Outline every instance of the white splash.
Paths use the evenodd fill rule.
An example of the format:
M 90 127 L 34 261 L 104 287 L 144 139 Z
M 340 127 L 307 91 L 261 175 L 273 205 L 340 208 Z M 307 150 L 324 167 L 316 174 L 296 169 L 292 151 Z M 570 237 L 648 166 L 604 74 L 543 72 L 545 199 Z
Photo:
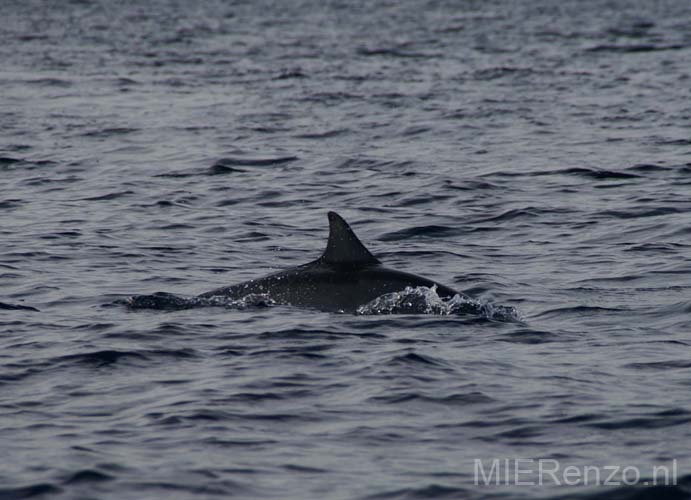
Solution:
M 458 294 L 449 299 L 442 299 L 437 293 L 436 286 L 430 287 L 418 286 L 420 287 L 407 287 L 402 291 L 385 294 L 359 307 L 355 313 L 359 315 L 413 314 L 440 315 L 444 316 L 464 314 L 469 314 L 483 317 L 487 319 L 499 321 L 521 321 L 521 315 L 514 307 L 498 305 L 487 302 L 483 302 Z

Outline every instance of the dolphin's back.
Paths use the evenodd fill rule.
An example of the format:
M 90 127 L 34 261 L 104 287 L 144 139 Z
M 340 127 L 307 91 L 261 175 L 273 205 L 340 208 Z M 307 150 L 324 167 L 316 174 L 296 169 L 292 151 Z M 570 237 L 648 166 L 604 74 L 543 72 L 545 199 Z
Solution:
M 385 268 L 380 263 L 361 242 L 345 221 L 336 212 L 328 212 L 330 231 L 326 249 L 320 258 L 308 264 L 275 273 L 262 278 L 210 291 L 198 296 L 204 298 L 222 296 L 236 301 L 250 295 L 265 295 L 276 303 L 332 311 L 354 312 L 360 307 L 383 295 L 404 290 L 408 287 L 436 287 L 437 294 L 443 298 L 450 298 L 459 293 L 452 289 L 428 279 L 413 274 Z
M 355 312 L 358 308 L 385 294 L 403 291 L 407 287 L 436 287 L 437 294 L 443 298 L 450 298 L 459 293 L 446 286 L 413 274 L 389 269 L 379 265 L 351 268 L 345 268 L 327 265 L 317 261 L 309 265 L 287 270 L 258 279 L 204 293 L 200 297 L 222 296 L 235 300 L 254 294 L 264 294 L 276 303 L 302 307 L 307 307 L 327 311 Z

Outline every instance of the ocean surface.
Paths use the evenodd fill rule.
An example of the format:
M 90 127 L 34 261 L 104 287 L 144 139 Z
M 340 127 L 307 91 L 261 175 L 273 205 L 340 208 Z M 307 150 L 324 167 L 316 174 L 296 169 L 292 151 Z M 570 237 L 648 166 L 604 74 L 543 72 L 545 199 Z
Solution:
M 0 28 L 0 498 L 124 499 L 248 498 L 265 499 L 691 499 L 691 4 L 687 0 L 291 1 L 94 1 L 4 0 Z M 483 306 L 478 314 L 461 314 L 439 306 L 411 315 L 392 307 L 342 315 L 261 302 L 179 310 L 131 309 L 127 297 L 162 292 L 191 296 L 316 259 L 326 246 L 329 209 L 343 214 L 360 238 L 388 267 L 415 273 L 460 290 Z M 603 476 L 563 481 L 565 468 L 599 468 Z M 674 471 L 668 482 L 656 476 L 662 466 Z M 553 477 L 538 473 L 542 464 L 560 471 Z

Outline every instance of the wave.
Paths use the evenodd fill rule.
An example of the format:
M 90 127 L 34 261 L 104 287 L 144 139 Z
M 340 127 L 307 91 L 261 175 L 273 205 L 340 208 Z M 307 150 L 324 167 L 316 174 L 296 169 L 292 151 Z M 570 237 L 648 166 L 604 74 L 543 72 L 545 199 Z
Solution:
M 0 309 L 9 310 L 24 310 L 36 312 L 39 312 L 39 310 L 33 307 L 15 304 L 11 304 L 2 302 L 0 302 Z
M 49 483 L 37 483 L 32 485 L 13 488 L 0 488 L 0 499 L 21 499 L 53 494 L 55 495 L 63 492 L 63 490 L 57 486 Z
M 491 320 L 499 321 L 520 322 L 522 318 L 518 310 L 513 307 L 494 304 L 490 302 L 485 302 L 456 294 L 452 299 L 443 299 L 436 293 L 436 287 L 421 287 L 407 287 L 402 291 L 385 294 L 358 308 L 356 314 L 361 315 L 416 314 L 439 315 L 443 316 L 472 314 Z
M 431 484 L 414 488 L 413 487 L 393 490 L 369 495 L 361 498 L 364 500 L 400 500 L 404 499 L 408 500 L 419 499 L 437 499 L 441 498 L 446 499 L 473 498 L 472 492 L 466 489 L 438 484 Z
M 581 493 L 571 493 L 567 495 L 551 497 L 550 500 L 654 500 L 667 500 L 688 499 L 691 492 L 691 475 L 685 475 L 673 484 L 655 484 L 655 478 L 641 478 L 636 484 L 604 489 L 601 486 L 591 490 Z

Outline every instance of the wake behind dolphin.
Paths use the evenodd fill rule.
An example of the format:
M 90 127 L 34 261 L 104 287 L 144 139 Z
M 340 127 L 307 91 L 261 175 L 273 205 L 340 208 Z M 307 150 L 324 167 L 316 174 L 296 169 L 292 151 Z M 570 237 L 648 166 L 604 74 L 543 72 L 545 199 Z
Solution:
M 321 311 L 369 314 L 422 312 L 436 312 L 440 309 L 456 313 L 486 314 L 486 306 L 447 286 L 426 278 L 384 267 L 361 242 L 344 219 L 335 212 L 328 212 L 329 234 L 326 248 L 321 257 L 309 263 L 238 284 L 215 289 L 192 298 L 187 298 L 165 293 L 129 297 L 127 304 L 133 308 L 180 309 L 203 306 L 232 305 L 237 308 L 270 304 L 277 304 L 316 309 Z

